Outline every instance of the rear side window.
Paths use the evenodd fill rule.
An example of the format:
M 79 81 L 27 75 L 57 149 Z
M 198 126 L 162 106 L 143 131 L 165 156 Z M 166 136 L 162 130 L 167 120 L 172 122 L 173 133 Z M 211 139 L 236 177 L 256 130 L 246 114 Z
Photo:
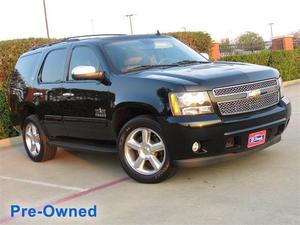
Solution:
M 64 72 L 65 66 L 66 61 L 67 51 L 66 49 L 57 49 L 59 50 L 54 50 L 49 53 L 48 54 L 44 62 L 40 80 L 44 83 L 50 83 L 59 82 L 62 80 Z
M 23 80 L 29 82 L 31 77 L 32 77 L 37 65 L 39 59 L 41 55 L 41 53 L 35 53 L 35 54 L 24 56 L 19 59 L 16 65 L 15 69 L 17 74 L 21 76 Z

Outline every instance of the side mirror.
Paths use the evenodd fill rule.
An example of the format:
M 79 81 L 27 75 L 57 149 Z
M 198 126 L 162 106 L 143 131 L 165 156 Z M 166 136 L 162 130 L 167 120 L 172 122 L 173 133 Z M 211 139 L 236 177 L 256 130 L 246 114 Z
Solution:
M 102 71 L 96 71 L 96 68 L 92 66 L 78 66 L 74 68 L 71 73 L 74 80 L 98 80 L 102 81 L 104 78 L 104 72 Z
M 200 53 L 200 55 L 202 55 L 205 59 L 210 60 L 210 58 L 208 54 L 206 53 Z

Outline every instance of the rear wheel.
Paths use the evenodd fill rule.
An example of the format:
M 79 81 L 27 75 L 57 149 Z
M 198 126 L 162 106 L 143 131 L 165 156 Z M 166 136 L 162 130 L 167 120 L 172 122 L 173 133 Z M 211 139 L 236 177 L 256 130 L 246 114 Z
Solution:
M 48 142 L 48 138 L 42 128 L 37 117 L 35 115 L 31 115 L 25 119 L 23 129 L 23 140 L 26 151 L 28 155 L 33 161 L 38 162 L 49 160 L 54 158 L 56 154 L 57 148 L 56 146 L 49 145 Z
M 125 124 L 120 133 L 118 141 L 119 155 L 124 170 L 134 179 L 140 182 L 147 183 L 157 183 L 162 181 L 169 177 L 173 169 L 170 162 L 170 157 L 159 123 L 147 116 L 140 116 L 131 120 L 126 124 Z

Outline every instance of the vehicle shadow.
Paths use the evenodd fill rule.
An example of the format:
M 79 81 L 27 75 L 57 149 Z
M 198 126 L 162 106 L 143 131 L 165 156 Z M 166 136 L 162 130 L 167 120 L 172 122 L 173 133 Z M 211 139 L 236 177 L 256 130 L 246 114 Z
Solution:
M 232 176 L 238 172 L 240 173 L 245 172 L 245 173 L 260 164 L 263 165 L 265 160 L 271 160 L 269 156 L 273 152 L 266 150 L 257 152 L 220 162 L 216 162 L 191 168 L 176 167 L 176 171 L 166 182 L 171 183 L 183 181 L 188 181 L 197 180 L 205 182 L 210 179 L 218 179 L 218 177 L 222 179 L 232 179 Z M 126 174 L 121 167 L 117 154 L 111 153 L 90 152 L 86 152 L 75 150 L 68 150 L 64 149 L 61 154 L 58 154 L 58 158 L 64 158 L 64 152 L 85 162 L 85 164 L 91 165 L 96 170 L 92 173 L 97 173 L 97 171 L 103 173 L 117 175 L 118 178 L 121 175 L 126 176 Z M 133 180 L 130 181 L 134 182 Z

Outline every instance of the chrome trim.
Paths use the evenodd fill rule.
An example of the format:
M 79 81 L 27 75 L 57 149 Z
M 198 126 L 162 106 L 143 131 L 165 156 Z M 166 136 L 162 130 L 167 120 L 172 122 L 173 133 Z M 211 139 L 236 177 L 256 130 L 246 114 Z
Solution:
M 230 102 L 241 100 L 254 99 L 250 97 L 251 98 L 245 97 L 247 98 L 242 98 L 234 99 L 223 101 L 217 102 L 217 104 L 221 103 L 225 103 Z M 277 92 L 279 95 L 279 91 L 277 90 L 275 91 L 274 91 L 264 94 L 263 94 L 258 97 L 261 97 L 267 94 L 272 94 Z
M 74 95 L 74 93 L 63 93 L 63 97 L 73 97 Z
M 216 88 L 212 90 L 214 97 L 220 97 L 236 95 L 246 93 L 245 91 L 233 93 L 232 94 L 218 95 L 215 94 L 215 91 L 224 89 L 231 88 L 240 87 L 253 84 L 262 83 L 270 81 L 276 80 L 276 84 L 278 85 L 274 85 L 259 89 L 262 90 L 268 88 L 275 87 L 279 85 L 278 83 L 278 79 L 267 79 L 269 80 L 264 80 L 260 81 L 247 83 L 235 85 L 228 86 Z
M 220 108 L 220 104 L 225 103 L 237 101 L 246 100 L 250 98 L 239 99 L 235 99 L 226 101 L 217 102 L 218 107 L 221 114 L 221 115 L 226 116 L 230 115 L 234 115 L 246 113 L 253 112 L 268 108 L 275 105 L 279 103 L 280 99 L 280 92 L 278 90 L 276 91 L 262 95 L 258 96 L 260 97 L 264 97 L 264 95 L 267 95 L 272 94 L 276 92 L 277 92 L 278 98 L 277 102 L 274 103 L 270 105 L 265 105 L 267 106 L 257 108 L 253 110 L 239 111 L 234 112 L 230 113 L 222 113 Z
M 189 122 L 183 122 L 179 123 L 183 126 L 192 127 L 203 127 L 219 124 L 220 124 L 223 122 L 219 119 L 216 119 L 212 120 L 205 121 Z

